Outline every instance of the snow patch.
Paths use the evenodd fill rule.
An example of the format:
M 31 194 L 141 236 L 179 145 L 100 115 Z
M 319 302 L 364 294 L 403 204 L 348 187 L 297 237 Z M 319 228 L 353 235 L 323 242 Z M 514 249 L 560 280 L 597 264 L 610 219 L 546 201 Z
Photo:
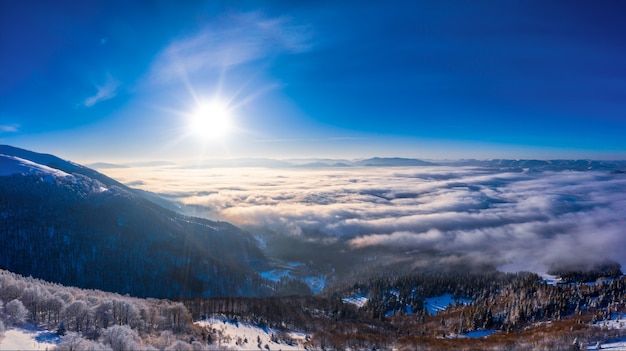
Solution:
M 307 339 L 307 335 L 303 333 L 292 331 L 279 331 L 274 329 L 236 321 L 221 317 L 213 317 L 194 323 L 199 326 L 205 327 L 214 332 L 216 339 L 212 341 L 221 348 L 231 348 L 237 350 L 247 350 L 260 349 L 266 349 L 265 345 L 269 346 L 269 350 L 302 350 Z
M 429 314 L 434 315 L 441 311 L 445 310 L 449 305 L 454 305 L 455 301 L 453 294 L 445 294 L 439 296 L 427 298 L 424 301 L 424 306 Z M 469 304 L 473 301 L 470 299 L 464 299 L 463 298 L 456 300 L 461 304 Z
M 622 351 L 626 351 L 626 339 L 622 339 L 622 340 L 604 343 L 600 343 L 600 348 L 596 348 L 596 344 L 591 345 L 586 349 L 589 350 L 603 350 Z
M 286 270 L 276 269 L 259 273 L 261 277 L 262 277 L 267 280 L 273 281 L 274 282 L 278 282 L 283 278 L 290 278 L 292 277 L 290 271 Z
M 497 332 L 497 330 L 475 330 L 460 335 L 457 337 L 462 338 L 482 338 L 487 337 Z
M 626 338 L 622 339 L 621 339 L 608 342 L 604 343 L 604 342 L 599 343 L 599 345 L 596 343 L 592 343 L 592 344 L 588 346 L 587 350 L 603 350 L 622 351 L 626 351 Z
M 369 297 L 361 294 L 357 294 L 346 298 L 341 299 L 343 303 L 346 303 L 353 304 L 359 308 L 363 307 L 364 305 L 368 303 L 369 299 Z
M 547 283 L 547 285 L 555 286 L 563 283 L 563 280 L 559 277 L 555 275 L 551 275 L 546 273 L 540 273 L 542 274 L 538 274 L 544 279 L 541 281 Z
M 44 180 L 51 183 L 56 178 L 74 178 L 73 176 L 65 172 L 18 157 L 0 154 L 0 176 L 9 176 L 14 174 L 35 175 L 40 175 L 44 176 Z
M 618 329 L 622 330 L 626 329 L 626 314 L 618 313 L 612 313 L 610 319 L 606 320 L 598 321 L 592 324 L 592 326 L 603 328 L 612 329 Z
M 51 349 L 57 345 L 60 341 L 60 338 L 54 334 L 48 331 L 34 328 L 29 329 L 13 328 L 5 331 L 0 338 L 0 350 L 44 350 Z

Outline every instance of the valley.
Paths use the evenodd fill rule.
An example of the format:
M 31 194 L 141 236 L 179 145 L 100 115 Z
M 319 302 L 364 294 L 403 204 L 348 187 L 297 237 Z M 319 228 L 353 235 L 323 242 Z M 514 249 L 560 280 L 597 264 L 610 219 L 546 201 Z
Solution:
M 505 272 L 499 269 L 497 257 L 477 259 L 471 251 L 451 251 L 443 246 L 384 245 L 383 235 L 392 241 L 401 238 L 393 231 L 387 234 L 328 235 L 321 227 L 302 227 L 299 235 L 288 235 L 277 228 L 248 225 L 243 229 L 226 222 L 188 216 L 154 203 L 155 192 L 136 190 L 93 170 L 52 156 L 1 146 L 0 204 L 2 245 L 0 249 L 0 313 L 5 345 L 26 345 L 64 349 L 155 349 L 159 350 L 260 349 L 303 349 L 544 350 L 594 349 L 606 344 L 619 346 L 626 333 L 622 320 L 626 312 L 626 281 L 620 263 L 602 256 L 581 258 L 577 263 L 567 260 L 545 260 L 547 272 L 541 275 L 528 271 Z M 380 190 L 377 194 L 394 206 L 416 196 Z M 621 175 L 604 170 L 593 177 L 610 181 L 611 186 L 622 186 Z M 496 211 L 502 204 L 493 193 L 493 201 L 481 211 Z M 547 177 L 585 175 L 563 170 L 556 174 L 548 171 Z M 586 213 L 584 208 L 571 208 L 562 213 Z M 495 174 L 509 176 L 517 172 L 508 168 Z M 439 233 L 460 233 L 442 225 Z M 452 181 L 450 190 L 457 193 L 460 183 Z M 466 180 L 461 191 L 477 186 Z M 391 170 L 406 172 L 404 164 Z M 408 242 L 419 235 L 407 233 Z M 458 213 L 472 213 L 472 208 L 465 208 Z M 430 179 L 441 171 L 430 170 Z M 523 183 L 537 176 L 523 176 Z M 485 178 L 477 177 L 475 181 L 485 184 Z M 167 195 L 157 202 L 168 202 Z M 174 202 L 165 207 L 178 208 Z

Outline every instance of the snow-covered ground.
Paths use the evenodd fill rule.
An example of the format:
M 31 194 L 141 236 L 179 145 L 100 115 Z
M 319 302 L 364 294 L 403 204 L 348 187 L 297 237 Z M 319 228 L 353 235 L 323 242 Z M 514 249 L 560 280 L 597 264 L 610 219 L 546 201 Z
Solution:
M 626 313 L 613 313 L 610 319 L 606 320 L 602 320 L 594 323 L 591 325 L 602 328 L 615 329 L 626 329 Z
M 450 305 L 454 305 L 455 301 L 453 294 L 445 294 L 443 295 L 427 298 L 424 300 L 424 306 L 430 315 L 438 314 L 438 312 L 444 310 Z M 361 294 L 356 294 L 342 299 L 342 302 L 353 304 L 360 308 L 364 306 L 369 300 L 368 296 Z M 468 304 L 472 302 L 472 299 L 458 299 L 457 301 L 462 304 Z M 405 305 L 406 314 L 410 314 L 414 313 L 410 305 Z M 394 315 L 396 311 L 387 311 L 385 315 L 389 316 Z M 395 295 L 395 290 L 390 292 Z
M 592 324 L 592 326 L 601 328 L 614 329 L 626 329 L 626 313 L 613 313 L 610 319 L 606 320 L 599 321 Z M 614 350 L 612 351 L 621 350 L 626 351 L 626 339 L 622 339 L 620 340 L 616 340 L 604 343 L 601 343 L 601 348 L 599 349 L 606 350 Z M 588 350 L 597 350 L 596 346 L 597 345 L 593 344 L 588 346 Z
M 361 294 L 355 294 L 357 295 L 350 296 L 342 299 L 343 304 L 344 303 L 348 303 L 356 305 L 359 308 L 363 307 L 369 300 L 369 297 Z
M 474 330 L 476 331 L 471 331 L 464 334 L 459 335 L 458 337 L 461 338 L 480 338 L 487 337 L 497 332 L 497 330 Z
M 543 282 L 546 282 L 548 285 L 555 286 L 559 284 L 563 283 L 563 280 L 559 277 L 555 275 L 551 275 L 546 273 L 540 273 L 539 275 L 543 278 Z
M 326 277 L 322 275 L 308 275 L 314 272 L 307 271 L 305 263 L 299 262 L 288 262 L 282 266 L 282 267 L 270 270 L 257 272 L 263 278 L 275 282 L 279 282 L 282 278 L 298 280 L 307 285 L 314 294 L 318 294 L 323 290 L 327 283 Z
M 539 275 L 543 278 L 543 282 L 547 283 L 549 285 L 555 286 L 561 284 L 565 284 L 565 283 L 562 278 L 559 277 L 555 275 L 551 275 L 546 273 L 539 273 Z M 591 286 L 605 283 L 609 283 L 613 281 L 615 279 L 611 278 L 600 278 L 595 281 L 591 282 L 585 282 L 581 284 L 583 284 Z M 570 285 L 575 285 L 581 283 L 570 283 Z M 619 278 L 620 280 L 623 276 Z
M 60 338 L 51 332 L 34 328 L 10 328 L 0 335 L 0 350 L 50 350 L 60 342 Z
M 228 348 L 238 350 L 248 350 L 260 348 L 266 350 L 265 344 L 269 347 L 269 350 L 303 350 L 306 339 L 306 334 L 292 331 L 288 332 L 281 332 L 277 330 L 265 327 L 265 328 L 247 323 L 236 322 L 223 318 L 212 317 L 195 323 L 200 326 L 205 326 L 216 331 L 217 339 L 212 342 L 222 348 Z M 278 342 L 271 341 L 273 335 L 278 336 Z M 284 340 L 289 338 L 291 341 Z
M 273 270 L 267 271 L 259 273 L 259 275 L 265 279 L 270 280 L 274 282 L 276 282 L 280 281 L 283 277 L 286 278 L 292 278 L 291 274 L 289 270 L 279 269 L 275 269 Z
M 424 306 L 429 314 L 433 315 L 437 313 L 446 309 L 450 305 L 454 305 L 455 301 L 453 294 L 445 294 L 438 296 L 434 297 L 426 298 L 424 302 Z M 459 304 L 468 304 L 473 301 L 470 299 L 458 299 Z
M 52 181 L 53 178 L 71 178 L 72 176 L 65 172 L 40 164 L 24 159 L 15 156 L 11 156 L 0 154 L 0 176 L 6 176 L 14 174 L 33 174 L 42 175 L 50 177 L 45 179 Z
M 587 349 L 588 350 L 601 350 L 622 351 L 626 351 L 626 339 L 604 343 L 601 343 L 599 348 L 596 347 L 596 344 L 589 345 Z

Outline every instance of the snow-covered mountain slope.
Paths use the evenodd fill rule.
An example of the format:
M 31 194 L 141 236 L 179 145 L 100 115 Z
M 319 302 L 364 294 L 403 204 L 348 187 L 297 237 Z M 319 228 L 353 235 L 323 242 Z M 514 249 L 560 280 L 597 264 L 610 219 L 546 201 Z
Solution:
M 194 323 L 197 325 L 212 331 L 216 338 L 214 342 L 218 347 L 226 349 L 241 350 L 266 349 L 267 350 L 304 350 L 310 337 L 304 333 L 292 331 L 281 331 L 267 327 L 263 327 L 243 322 L 239 322 L 220 317 L 214 317 Z
M 121 183 L 94 170 L 49 154 L 44 154 L 22 149 L 7 145 L 0 145 L 0 154 L 9 157 L 17 158 L 28 161 L 33 164 L 25 165 L 29 168 L 36 167 L 34 168 L 52 169 L 74 175 L 81 175 L 91 179 L 96 180 L 108 187 L 115 186 L 129 191 L 133 190 Z
M 265 264 L 266 258 L 251 235 L 230 224 L 183 216 L 157 205 L 131 189 L 93 170 L 55 157 L 6 146 L 0 146 L 0 217 L 0 266 L 15 272 L 68 285 L 126 293 L 137 296 L 166 297 L 189 296 L 254 296 L 268 294 L 268 284 L 251 267 Z
M 26 159 L 38 164 L 45 165 L 50 167 L 68 172 L 73 172 L 82 168 L 86 168 L 75 163 L 61 159 L 52 155 L 38 153 L 6 145 L 0 145 L 0 154 L 10 155 L 24 159 Z
M 26 175 L 31 174 L 50 176 L 55 178 L 60 177 L 66 178 L 67 177 L 71 177 L 71 175 L 63 171 L 53 168 L 28 160 L 19 157 L 0 154 L 0 176 L 6 176 L 14 174 L 22 174 Z

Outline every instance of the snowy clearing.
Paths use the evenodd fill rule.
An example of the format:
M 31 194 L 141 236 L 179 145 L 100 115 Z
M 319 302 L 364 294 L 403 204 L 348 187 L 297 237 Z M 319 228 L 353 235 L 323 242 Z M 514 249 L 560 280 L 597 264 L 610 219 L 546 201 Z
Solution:
M 5 331 L 4 333 L 0 334 L 0 350 L 43 350 L 50 349 L 57 345 L 60 340 L 58 336 L 48 331 L 33 328 L 27 329 L 21 329 L 13 328 Z
M 454 305 L 455 301 L 453 294 L 445 294 L 438 296 L 434 297 L 426 298 L 424 302 L 424 306 L 429 314 L 434 315 L 441 311 L 445 310 L 449 305 Z M 473 301 L 470 299 L 461 299 L 456 300 L 461 304 L 469 304 Z
M 607 320 L 603 320 L 594 323 L 591 325 L 599 328 L 614 329 L 626 329 L 626 314 L 622 313 L 612 313 L 611 318 Z M 596 348 L 596 344 L 589 345 L 588 350 L 595 350 L 599 349 L 606 350 L 621 350 L 626 351 L 626 338 L 621 340 L 616 340 L 600 344 L 601 348 Z
M 342 299 L 342 302 L 356 305 L 359 308 L 363 307 L 369 301 L 369 297 L 368 296 L 364 296 L 360 294 L 358 294 L 345 298 Z
M 217 340 L 212 341 L 221 348 L 230 348 L 238 350 L 262 349 L 269 350 L 303 350 L 306 339 L 306 335 L 298 332 L 283 332 L 270 328 L 257 326 L 252 324 L 232 321 L 225 318 L 218 318 L 215 317 L 197 322 L 194 324 L 216 330 Z M 268 345 L 269 349 L 264 346 Z M 271 340 L 274 336 L 274 341 Z
M 603 328 L 612 329 L 626 329 L 626 314 L 620 313 L 613 313 L 610 319 L 606 320 L 599 321 L 592 324 L 592 326 Z
M 542 283 L 543 282 L 544 282 L 548 285 L 555 286 L 559 284 L 563 283 L 563 280 L 559 277 L 555 275 L 551 275 L 546 273 L 541 273 L 539 274 L 543 279 Z
M 260 276 L 265 279 L 268 280 L 275 282 L 279 282 L 282 278 L 292 278 L 290 271 L 281 269 L 274 269 L 276 270 L 272 270 L 259 273 Z
M 474 330 L 458 336 L 460 338 L 482 338 L 487 337 L 497 332 L 497 330 Z
M 600 348 L 597 348 L 595 344 L 591 345 L 589 345 L 587 349 L 590 350 L 603 350 L 622 351 L 626 351 L 626 339 L 615 341 L 600 344 Z

